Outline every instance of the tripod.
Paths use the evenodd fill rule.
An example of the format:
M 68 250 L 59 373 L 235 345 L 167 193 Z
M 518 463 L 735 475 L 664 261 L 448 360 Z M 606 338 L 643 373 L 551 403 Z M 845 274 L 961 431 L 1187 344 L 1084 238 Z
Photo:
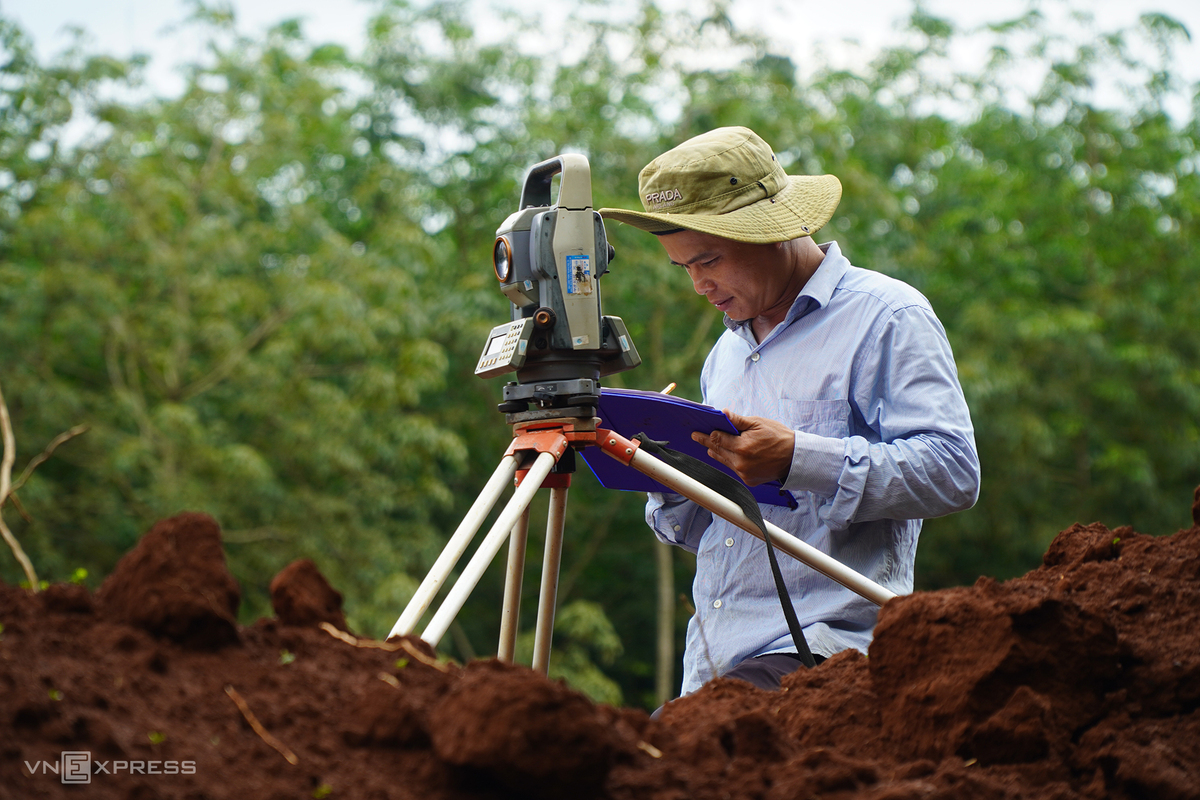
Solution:
M 514 657 L 527 537 L 530 504 L 539 487 L 551 490 L 532 666 L 536 670 L 548 673 L 567 497 L 575 450 L 594 445 L 610 456 L 638 470 L 760 539 L 764 536 L 754 521 L 733 501 L 639 448 L 640 443 L 598 426 L 589 408 L 531 412 L 511 415 L 514 438 L 498 466 L 386 638 L 411 634 L 497 501 L 507 483 L 518 477 L 516 490 L 419 638 L 435 648 L 506 541 L 510 542 L 497 658 L 510 663 Z M 897 595 L 773 524 L 766 522 L 773 546 L 880 606 Z M 561 461 L 565 468 L 554 471 Z

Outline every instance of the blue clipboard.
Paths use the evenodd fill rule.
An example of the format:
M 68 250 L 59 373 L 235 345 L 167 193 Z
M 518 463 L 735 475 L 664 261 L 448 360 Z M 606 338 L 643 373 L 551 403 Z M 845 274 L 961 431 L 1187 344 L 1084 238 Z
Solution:
M 667 442 L 669 447 L 703 461 L 737 478 L 731 470 L 708 457 L 706 448 L 690 439 L 692 433 L 720 430 L 737 435 L 738 431 L 724 414 L 716 408 L 669 395 L 649 391 L 625 389 L 602 389 L 597 413 L 601 420 L 600 427 L 611 429 L 629 439 L 643 432 L 653 440 Z M 594 448 L 585 448 L 579 453 L 602 486 L 612 489 L 642 492 L 671 491 L 655 480 Z M 797 508 L 797 500 L 776 481 L 749 488 L 759 503 Z

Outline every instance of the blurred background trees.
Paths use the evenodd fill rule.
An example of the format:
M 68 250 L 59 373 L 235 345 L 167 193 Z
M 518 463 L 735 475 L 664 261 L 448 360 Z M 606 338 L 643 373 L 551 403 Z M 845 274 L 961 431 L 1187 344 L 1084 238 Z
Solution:
M 647 1 L 629 19 L 576 18 L 571 53 L 536 54 L 483 40 L 461 4 L 381 4 L 359 58 L 285 21 L 259 39 L 240 34 L 232 16 L 199 5 L 194 21 L 212 36 L 211 59 L 191 67 L 183 94 L 149 100 L 135 92 L 143 65 L 75 48 L 41 64 L 18 27 L 0 19 L 0 372 L 18 441 L 31 448 L 82 422 L 91 427 L 40 468 L 4 513 L 44 578 L 66 580 L 83 566 L 95 583 L 156 519 L 187 509 L 211 512 L 223 525 L 231 568 L 243 586 L 246 620 L 269 613 L 266 584 L 291 559 L 312 557 L 344 595 L 352 628 L 382 637 L 501 456 L 510 432 L 495 409 L 501 384 L 471 375 L 486 332 L 509 314 L 488 265 L 495 227 L 515 208 L 525 168 L 562 151 L 584 152 L 591 162 L 595 206 L 636 206 L 636 172 L 657 153 L 716 125 L 747 124 L 771 142 L 789 172 L 836 173 L 846 186 L 841 208 L 818 240 L 837 239 L 854 263 L 901 277 L 928 295 L 949 333 L 976 426 L 985 482 L 974 510 L 926 523 L 918 558 L 918 589 L 1011 577 L 1034 567 L 1054 533 L 1080 520 L 1165 535 L 1188 525 L 1192 491 L 1200 480 L 1199 193 L 1196 91 L 1172 75 L 1171 44 L 1188 33 L 1170 19 L 1152 14 L 1130 32 L 1051 32 L 1037 12 L 970 34 L 990 56 L 974 75 L 947 68 L 948 45 L 968 33 L 914 10 L 907 43 L 854 72 L 798 62 L 734 27 L 720 7 L 672 14 Z M 554 671 L 605 702 L 653 706 L 660 565 L 673 566 L 679 613 L 667 621 L 681 640 L 693 563 L 681 552 L 665 560 L 642 522 L 642 497 L 601 491 L 582 465 L 569 501 Z M 677 380 L 679 394 L 698 400 L 698 368 L 722 326 L 648 235 L 610 225 L 617 258 L 604 284 L 606 311 L 624 318 L 645 362 L 607 384 L 656 389 Z M 502 578 L 496 565 L 442 645 L 458 659 L 494 654 Z M 525 609 L 535 609 L 544 501 L 535 502 Z M 19 565 L 2 556 L 0 577 L 18 583 Z M 514 14 L 512 42 L 538 25 Z M 1168 99 L 1190 100 L 1186 119 L 1167 113 Z M 1118 100 L 1100 102 L 1099 84 L 1119 86 Z M 1040 79 L 1017 92 L 1016 67 Z

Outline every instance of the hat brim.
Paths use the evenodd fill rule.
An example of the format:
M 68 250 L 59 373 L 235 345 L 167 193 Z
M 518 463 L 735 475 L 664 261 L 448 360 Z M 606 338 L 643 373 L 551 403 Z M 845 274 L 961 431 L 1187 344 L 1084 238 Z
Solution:
M 723 214 L 688 214 L 635 211 L 621 209 L 603 208 L 598 212 L 606 219 L 622 222 L 652 233 L 660 233 L 682 228 L 742 242 L 761 244 L 785 241 L 812 235 L 829 221 L 840 201 L 842 190 L 840 181 L 833 175 L 816 176 L 788 176 L 788 184 L 773 196 Z

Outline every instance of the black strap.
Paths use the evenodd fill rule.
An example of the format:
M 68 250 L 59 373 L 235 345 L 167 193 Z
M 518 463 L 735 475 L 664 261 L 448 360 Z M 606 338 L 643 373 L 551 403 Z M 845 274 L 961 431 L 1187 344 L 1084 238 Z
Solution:
M 658 442 L 651 439 L 642 432 L 633 437 L 641 443 L 641 447 L 669 465 L 736 503 L 762 532 L 776 588 L 785 618 L 801 661 L 809 668 L 815 667 L 815 660 L 798 622 L 790 596 L 785 587 L 770 534 L 765 524 L 758 503 L 745 484 L 713 466 L 686 454 L 666 447 L 669 442 Z

